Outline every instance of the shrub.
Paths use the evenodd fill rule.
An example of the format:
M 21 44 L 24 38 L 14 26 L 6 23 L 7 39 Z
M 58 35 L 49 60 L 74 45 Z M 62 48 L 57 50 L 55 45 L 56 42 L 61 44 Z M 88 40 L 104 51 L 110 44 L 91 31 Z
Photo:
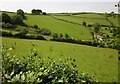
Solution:
M 94 25 L 93 23 L 94 28 L 94 32 L 98 33 L 100 31 L 101 25 L 99 23 L 95 23 Z
M 38 29 L 38 25 L 33 25 L 33 28 Z
M 70 39 L 70 36 L 67 34 L 65 34 L 65 39 Z
M 23 17 L 19 15 L 15 15 L 17 16 L 13 16 L 12 19 L 12 24 L 19 25 L 24 25 L 23 21 Z
M 47 13 L 45 12 L 42 13 L 43 15 L 47 15 Z
M 11 23 L 11 17 L 6 13 L 2 13 L 2 22 L 9 23 Z
M 24 20 L 25 18 L 25 14 L 23 10 L 22 9 L 18 9 L 17 11 L 17 15 L 23 16 L 22 17 Z
M 11 31 L 9 32 L 2 31 L 2 33 L 0 30 L 0 32 L 2 35 L 3 36 L 11 37 L 14 36 Z
M 90 24 L 88 24 L 88 27 L 92 27 L 92 25 Z
M 53 35 L 53 39 L 58 39 L 59 35 L 57 33 L 53 33 L 52 37 Z
M 15 37 L 26 38 L 26 34 L 28 33 L 28 30 L 24 28 L 21 32 L 20 30 L 20 33 L 15 34 Z
M 85 21 L 81 24 L 86 27 L 86 23 Z
M 51 35 L 51 31 L 45 28 L 40 30 L 42 31 L 40 33 L 44 35 Z
M 85 82 L 86 83 L 95 82 L 92 77 L 91 77 L 87 74 L 83 72 L 80 75 L 78 72 L 76 64 L 75 66 L 75 61 L 74 59 L 68 60 L 60 60 L 56 62 L 51 58 L 49 56 L 47 61 L 42 59 L 37 53 L 37 50 L 33 48 L 32 50 L 31 48 L 31 53 L 27 56 L 22 57 L 24 58 L 18 59 L 16 58 L 14 54 L 10 53 L 13 48 L 6 48 L 2 47 L 2 58 L 3 56 L 2 63 L 2 75 L 3 83 L 13 83 L 11 82 L 17 83 L 24 82 L 35 83 L 48 84 L 55 83 L 53 84 L 60 83 L 64 83 L 73 84 Z
M 9 23 L 2 23 L 2 28 L 7 28 L 11 29 L 15 28 L 15 25 L 13 25 Z

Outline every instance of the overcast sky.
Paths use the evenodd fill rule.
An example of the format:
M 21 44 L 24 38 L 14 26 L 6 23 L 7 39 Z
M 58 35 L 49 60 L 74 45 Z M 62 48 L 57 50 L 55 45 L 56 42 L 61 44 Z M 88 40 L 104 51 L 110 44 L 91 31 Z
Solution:
M 26 12 L 31 12 L 32 9 L 41 9 L 41 10 L 46 12 L 49 13 L 64 12 L 109 12 L 113 11 L 117 13 L 119 11 L 117 10 L 119 9 L 115 8 L 115 4 L 117 4 L 119 0 L 0 0 L 0 10 L 5 11 L 9 11 L 16 12 L 17 9 L 22 9 Z

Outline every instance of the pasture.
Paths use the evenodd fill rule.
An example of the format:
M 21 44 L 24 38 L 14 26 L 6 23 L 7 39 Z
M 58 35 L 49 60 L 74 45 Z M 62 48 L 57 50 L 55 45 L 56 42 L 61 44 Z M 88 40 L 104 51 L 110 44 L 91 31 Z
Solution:
M 0 37 L 1 40 L 2 38 L 2 44 L 6 47 L 10 47 L 14 46 L 15 48 L 12 53 L 14 53 L 18 58 L 22 58 L 22 56 L 25 56 L 29 54 L 31 49 L 34 48 L 36 49 L 38 53 L 42 58 L 47 60 L 48 57 L 50 57 L 57 61 L 59 59 L 64 59 L 68 58 L 69 59 L 71 58 L 76 60 L 76 64 L 79 71 L 80 72 L 84 71 L 85 72 L 91 75 L 94 75 L 97 80 L 98 78 L 98 81 L 107 82 L 112 82 L 117 81 L 118 77 L 118 51 L 113 49 L 106 48 L 102 48 L 94 47 L 83 45 L 73 44 L 61 42 L 44 41 L 36 40 L 30 40 L 22 39 L 8 38 Z M 16 46 L 15 44 L 16 42 Z M 33 45 L 35 46 L 32 46 Z
M 34 15 L 27 15 L 28 19 L 27 17 L 27 20 L 23 21 L 29 25 L 37 25 L 41 28 L 46 28 L 50 30 L 54 33 L 62 34 L 66 34 L 66 32 L 69 36 L 70 34 L 70 37 L 77 39 L 91 40 L 92 38 L 91 34 L 90 33 L 89 29 L 86 29 L 86 28 L 82 26 L 69 23 L 61 21 L 55 19 L 50 16 L 44 16 L 40 15 L 42 16 L 37 15 L 33 16 Z
M 93 24 L 98 23 L 102 25 L 109 25 L 111 24 L 107 21 L 105 19 L 103 15 L 93 14 L 80 14 L 76 15 L 69 15 L 71 16 L 65 15 L 67 16 L 63 15 L 65 16 L 61 15 L 55 15 L 54 17 L 65 20 L 73 22 L 80 24 L 82 24 L 83 20 L 84 21 L 88 24 Z

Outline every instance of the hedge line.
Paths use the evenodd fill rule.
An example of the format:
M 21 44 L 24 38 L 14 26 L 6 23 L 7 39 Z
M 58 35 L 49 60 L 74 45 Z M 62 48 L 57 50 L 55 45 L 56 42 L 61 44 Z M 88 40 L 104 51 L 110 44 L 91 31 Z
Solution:
M 0 36 L 11 37 L 20 38 L 27 39 L 31 39 L 42 40 L 46 40 L 43 36 L 39 35 L 26 34 L 19 33 L 13 34 L 10 32 L 0 31 L 1 35 L 0 33 Z

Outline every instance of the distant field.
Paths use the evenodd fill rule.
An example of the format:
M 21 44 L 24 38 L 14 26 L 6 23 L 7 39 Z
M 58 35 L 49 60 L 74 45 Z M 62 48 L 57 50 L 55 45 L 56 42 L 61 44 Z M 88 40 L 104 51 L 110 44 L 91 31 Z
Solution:
M 60 15 L 62 16 L 58 15 L 60 16 L 54 16 L 54 17 L 65 20 L 77 23 L 82 24 L 83 20 L 84 21 L 88 24 L 93 24 L 97 23 L 105 25 L 110 25 L 110 23 L 104 19 L 104 16 L 103 18 L 101 14 L 101 17 L 97 17 L 97 14 L 95 18 L 93 13 L 93 15 L 91 14 L 90 14 L 86 16 L 82 14 L 80 15 L 76 15 L 66 16 Z M 92 16 L 92 17 L 91 18 L 91 16 Z
M 37 49 L 39 55 L 43 58 L 47 59 L 48 56 L 56 60 L 60 59 L 71 58 L 76 60 L 76 63 L 80 73 L 82 71 L 88 72 L 88 74 L 92 75 L 94 74 L 98 79 L 100 81 L 104 82 L 117 81 L 118 75 L 118 51 L 116 50 L 111 49 L 107 48 L 101 48 L 86 46 L 84 45 L 72 44 L 61 42 L 44 41 L 36 40 L 30 40 L 20 39 L 6 38 L 2 38 L 3 42 L 3 45 L 6 47 L 10 47 L 15 43 L 16 43 L 14 52 L 12 53 L 15 53 L 17 57 L 20 57 L 28 55 L 30 51 L 33 47 L 32 44 L 37 45 L 33 48 Z
M 106 18 L 102 15 L 98 14 L 78 14 L 73 16 L 76 16 L 89 18 L 95 18 L 102 19 Z
M 63 34 L 68 33 L 66 34 L 70 35 L 70 37 L 77 39 L 84 39 L 85 40 L 92 39 L 92 37 L 90 33 L 89 29 L 86 28 L 82 26 L 74 24 L 69 23 L 62 21 L 57 20 L 53 18 L 50 16 L 34 15 L 36 16 L 31 15 L 27 15 L 27 20 L 25 20 L 25 24 L 26 23 L 29 25 L 35 25 L 35 24 L 39 26 L 41 28 L 46 28 L 50 30 L 54 33 L 58 33 L 58 34 L 62 33 Z
M 108 18 L 114 25 L 119 26 L 118 17 L 112 18 L 114 17 L 110 17 Z

